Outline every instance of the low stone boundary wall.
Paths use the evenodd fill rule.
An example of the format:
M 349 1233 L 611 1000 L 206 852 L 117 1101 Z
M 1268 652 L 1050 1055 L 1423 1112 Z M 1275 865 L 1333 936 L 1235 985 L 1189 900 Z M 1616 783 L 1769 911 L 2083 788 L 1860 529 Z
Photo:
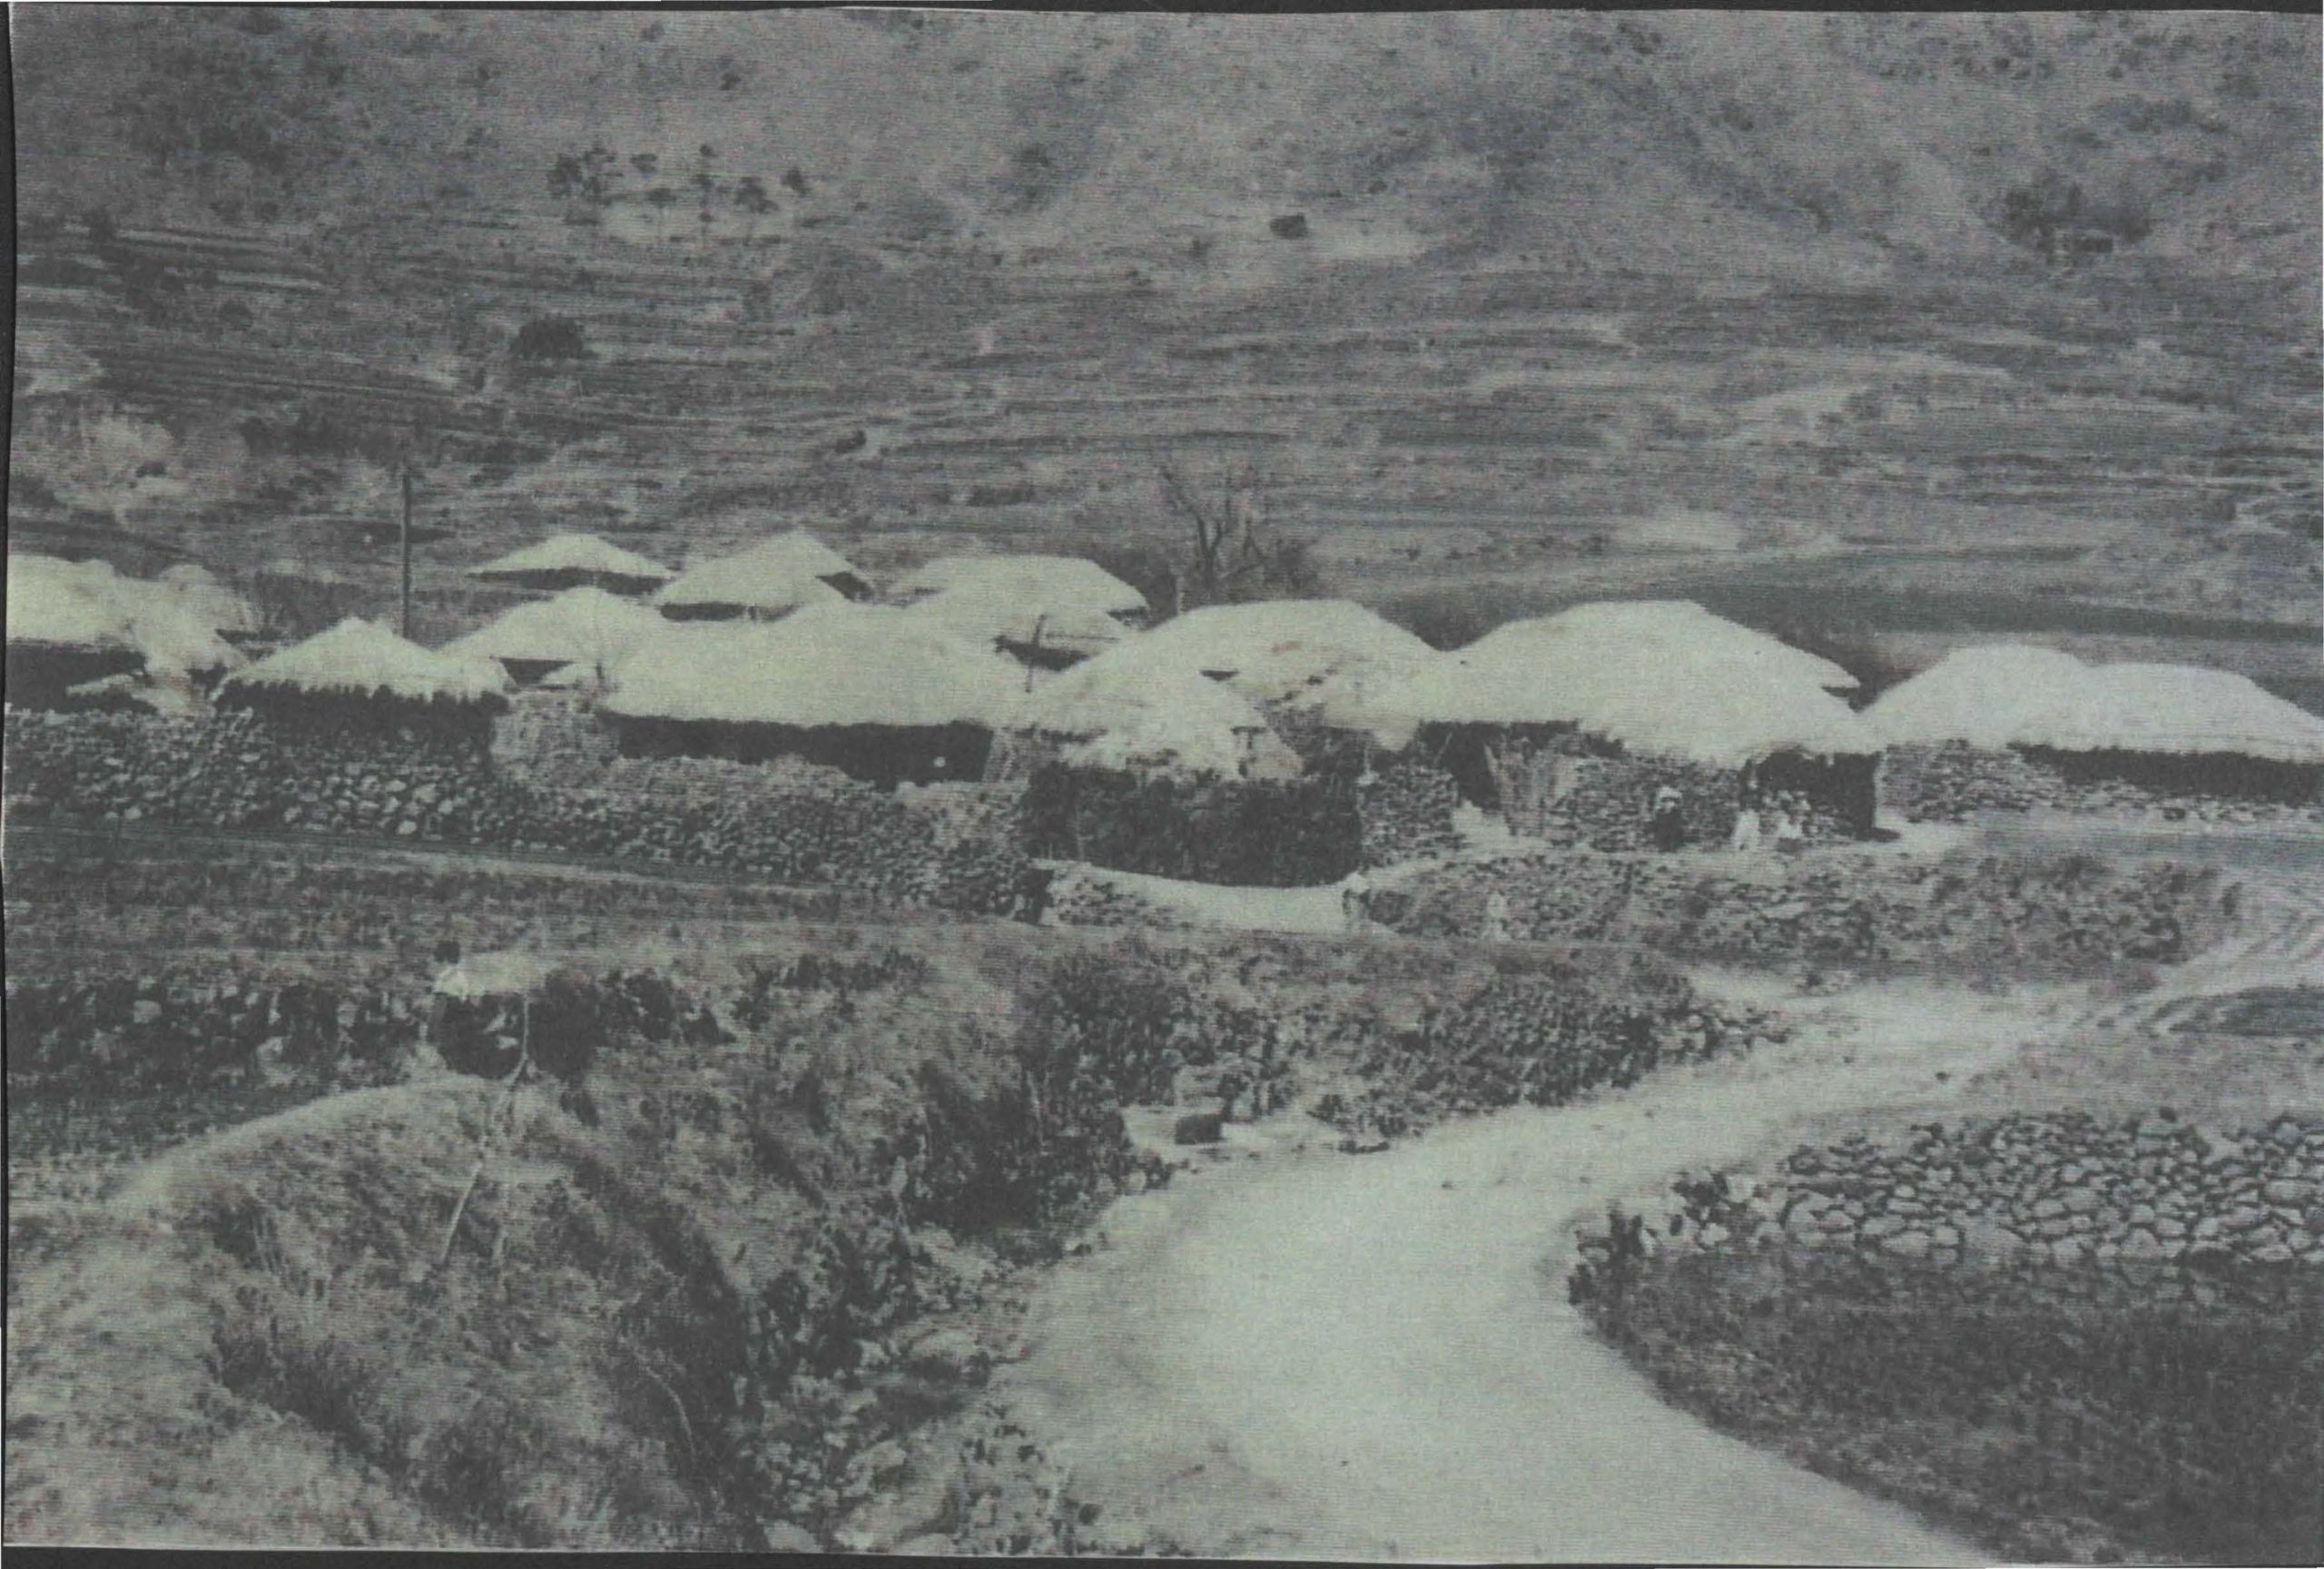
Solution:
M 1979 813 L 2047 810 L 2086 814 L 2154 816 L 2206 824 L 2324 823 L 2324 792 L 2307 800 L 2269 800 L 2175 791 L 2150 783 L 2098 775 L 2077 779 L 2043 757 L 2016 748 L 1994 750 L 1955 744 L 1893 747 L 1884 757 L 1880 789 L 1884 806 L 1908 820 L 1959 823 Z
M 317 745 L 244 714 L 172 721 L 139 715 L 8 713 L 6 726 L 8 809 L 22 821 L 98 824 L 108 819 L 212 828 L 295 828 L 438 843 L 735 868 L 783 883 L 843 885 L 885 900 L 1002 913 L 1018 908 L 1033 870 L 1017 844 L 1014 795 L 956 786 L 881 792 L 825 770 L 768 768 L 703 759 L 613 762 L 594 785 L 532 784 L 496 769 L 474 749 L 340 737 Z
M 1717 867 L 1688 856 L 1605 856 L 1551 851 L 1542 854 L 1425 869 L 1372 896 L 1373 919 L 1409 936 L 1444 937 L 1482 933 L 1487 900 L 1498 890 L 1509 903 L 1508 936 L 1521 940 L 1630 942 L 1666 953 L 1760 962 L 1795 961 L 1911 966 L 1955 965 L 1997 975 L 2100 970 L 2131 962 L 2173 963 L 2207 944 L 2233 917 L 2230 889 L 2218 873 L 2164 863 L 2112 869 L 2087 857 L 1912 856 L 1885 852 L 1730 858 Z
M 1661 1228 L 1668 1244 L 1713 1248 L 1792 1241 L 1908 1258 L 2019 1258 L 2052 1264 L 2228 1260 L 2263 1264 L 2324 1264 L 2324 1117 L 2283 1117 L 2270 1124 L 2225 1132 L 2160 1116 L 2110 1124 L 2085 1114 L 2059 1113 L 1925 1124 L 1891 1143 L 1860 1139 L 1828 1148 L 1797 1150 L 1773 1173 L 1681 1180 L 1675 1190 L 1681 1201 Z

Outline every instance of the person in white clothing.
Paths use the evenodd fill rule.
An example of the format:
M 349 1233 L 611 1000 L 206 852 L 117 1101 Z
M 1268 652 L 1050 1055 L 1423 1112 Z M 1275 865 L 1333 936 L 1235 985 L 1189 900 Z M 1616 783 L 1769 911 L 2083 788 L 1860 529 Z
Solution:
M 1368 917 L 1368 903 L 1372 886 L 1369 881 L 1359 869 L 1350 873 L 1342 884 L 1343 913 L 1347 930 L 1352 933 L 1362 933 L 1365 928 Z

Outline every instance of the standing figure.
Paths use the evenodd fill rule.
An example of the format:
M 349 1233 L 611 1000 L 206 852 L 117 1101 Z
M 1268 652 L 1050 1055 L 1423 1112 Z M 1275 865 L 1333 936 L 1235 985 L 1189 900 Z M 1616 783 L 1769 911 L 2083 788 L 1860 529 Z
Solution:
M 1806 838 L 1798 807 L 1791 797 L 1786 796 L 1777 809 L 1774 832 L 1774 845 L 1777 853 L 1783 854 L 1799 854 L 1806 849 Z
M 1759 849 L 1762 836 L 1762 824 L 1755 797 L 1746 796 L 1738 813 L 1731 833 L 1729 849 L 1740 852 L 1751 852 Z
M 1485 941 L 1498 943 L 1509 942 L 1510 906 L 1504 892 L 1496 888 L 1489 894 L 1485 903 L 1483 936 Z
M 1362 871 L 1358 870 L 1350 873 L 1342 884 L 1343 914 L 1346 929 L 1351 934 L 1358 934 L 1365 931 L 1368 922 L 1368 906 L 1372 885 Z
M 1675 851 L 1684 845 L 1686 835 L 1682 797 L 1675 787 L 1666 785 L 1658 790 L 1654 798 L 1649 826 L 1649 840 L 1657 850 L 1664 852 Z

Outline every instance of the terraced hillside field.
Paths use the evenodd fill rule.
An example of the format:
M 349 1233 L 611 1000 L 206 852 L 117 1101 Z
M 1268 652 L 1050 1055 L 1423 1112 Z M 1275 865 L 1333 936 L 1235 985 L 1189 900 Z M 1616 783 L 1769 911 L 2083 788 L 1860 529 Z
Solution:
M 1883 626 L 1876 597 L 1909 586 L 1935 632 L 2030 627 L 2206 640 L 2265 679 L 2314 678 L 2271 645 L 2313 617 L 2319 519 L 2313 259 L 2275 232 L 2306 213 L 2314 153 L 2311 27 L 2263 17 L 2102 39 L 2046 20 L 1990 63 L 1983 17 L 1895 29 L 1789 25 L 1782 47 L 1817 51 L 1833 102 L 1892 132 L 1850 164 L 1802 168 L 1800 94 L 1762 78 L 1768 49 L 1734 30 L 1601 16 L 1545 19 L 1539 33 L 1382 18 L 1326 37 L 1025 21 L 1021 52 L 962 22 L 750 31 L 747 17 L 607 23 L 576 41 L 473 35 L 462 22 L 281 16 L 257 30 L 223 22 L 112 28 L 128 77 L 185 58 L 241 86 L 256 123 L 212 125 L 222 149 L 177 148 L 91 80 L 63 20 L 19 30 L 26 203 L 11 528 L 28 545 L 199 558 L 245 574 L 277 564 L 384 605 L 401 461 L 416 460 L 423 597 L 447 634 L 478 612 L 449 594 L 459 570 L 551 525 L 597 528 L 675 558 L 799 518 L 879 567 L 960 539 L 1066 541 L 1129 558 L 1177 543 L 1156 471 L 1167 461 L 1214 490 L 1246 468 L 1275 528 L 1312 537 L 1333 586 L 1374 599 L 1495 585 L 1526 601 L 1728 584 L 1837 596 L 1824 620 Z M 2006 193 L 2047 190 L 2043 171 L 2080 170 L 2095 224 L 2138 192 L 2144 207 L 2111 252 L 2064 265 L 2011 240 Z M 860 154 L 803 123 L 825 96 L 801 63 L 899 104 Z M 596 140 L 622 170 L 602 201 L 556 195 L 555 160 Z M 579 324 L 586 359 L 527 361 L 511 350 L 522 325 L 550 316 Z M 1319 100 L 1326 79 L 1380 111 L 1374 123 Z M 1972 99 L 1994 141 L 1959 145 Z M 2122 607 L 2194 620 L 2111 627 Z

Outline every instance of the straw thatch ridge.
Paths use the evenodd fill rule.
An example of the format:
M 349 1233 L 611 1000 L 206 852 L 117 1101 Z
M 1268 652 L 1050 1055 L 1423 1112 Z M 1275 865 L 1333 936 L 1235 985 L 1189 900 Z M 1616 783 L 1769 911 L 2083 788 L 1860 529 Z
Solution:
M 1369 731 L 1389 749 L 1402 749 L 1424 725 L 1571 727 L 1635 750 L 1732 770 L 1784 751 L 1827 756 L 1876 755 L 1881 744 L 1846 705 L 1825 689 L 1811 656 L 1794 660 L 1748 653 L 1750 645 L 1688 617 L 1654 617 L 1655 637 L 1641 640 L 1630 617 L 1569 615 L 1510 624 L 1461 650 L 1434 656 L 1415 673 L 1372 693 L 1338 698 L 1325 707 L 1334 724 Z M 1689 625 L 1699 636 L 1681 641 Z
M 537 680 L 559 667 L 573 664 L 586 670 L 606 670 L 666 626 L 662 617 L 644 606 L 593 587 L 577 587 L 547 599 L 517 606 L 478 630 L 444 645 L 440 652 L 459 660 L 497 659 L 519 680 Z
M 2236 755 L 2302 765 L 2324 765 L 2324 719 L 2264 690 L 2241 675 L 2200 666 L 2148 663 L 2090 664 L 2057 650 L 2021 645 L 1990 645 L 1961 649 L 1884 695 L 1865 714 L 1866 724 L 1889 745 L 1961 742 L 1989 750 L 2018 745 L 2075 753 L 2111 752 L 2167 755 Z
M 1133 635 L 1133 630 L 1111 614 L 1082 606 L 1029 601 L 1000 585 L 985 583 L 942 590 L 911 604 L 908 613 L 941 623 L 955 633 L 1005 652 L 1027 665 L 1059 670 L 1108 650 Z
M 891 595 L 901 604 L 950 591 L 961 591 L 987 603 L 1009 603 L 1034 611 L 1060 612 L 1070 609 L 1121 617 L 1145 616 L 1149 608 L 1143 592 L 1089 560 L 1079 558 L 1042 555 L 952 555 L 933 559 L 897 582 Z
M 1854 692 L 1861 686 L 1857 678 L 1838 664 L 1787 644 L 1777 637 L 1716 615 L 1695 602 L 1683 600 L 1611 600 L 1582 603 L 1533 623 L 1516 623 L 1561 633 L 1581 634 L 1633 650 L 1636 657 L 1666 649 L 1681 656 L 1719 662 L 1772 682 L 1808 684 L 1832 693 Z
M 427 649 L 360 617 L 350 617 L 326 631 L 282 649 L 229 676 L 221 696 L 270 692 L 313 696 L 399 699 L 409 703 L 498 704 L 507 683 L 503 671 L 489 660 L 465 658 Z
M 1007 659 L 934 623 L 895 608 L 837 604 L 805 608 L 780 622 L 665 626 L 616 666 L 604 711 L 618 716 L 746 725 L 928 726 L 963 723 L 990 726 L 1004 721 L 1019 694 L 1020 675 Z
M 626 593 L 640 593 L 672 580 L 673 570 L 643 555 L 615 545 L 596 535 L 583 533 L 562 533 L 468 569 L 468 576 L 479 580 L 548 589 L 589 586 Z
M 695 563 L 656 591 L 651 601 L 670 619 L 773 618 L 804 607 L 839 603 L 866 597 L 870 586 L 845 558 L 802 530 L 794 529 L 743 550 Z
M 256 627 L 256 617 L 249 605 L 198 568 L 176 569 L 162 581 L 128 577 L 102 559 L 76 562 L 30 553 L 8 556 L 6 590 L 9 700 L 20 706 L 77 706 L 126 697 L 141 704 L 158 693 L 173 707 L 192 704 L 194 679 L 239 667 L 246 658 L 220 636 L 221 629 L 241 631 Z M 139 676 L 153 692 L 129 692 L 131 676 Z
M 1302 762 L 1250 702 L 1198 673 L 1148 662 L 1140 657 L 1142 639 L 1135 639 L 1038 687 L 1020 703 L 1014 726 L 1061 745 L 1061 760 L 1083 765 L 1236 777 L 1285 779 L 1299 775 Z
M 1137 642 L 1139 658 L 1149 663 L 1223 681 L 1251 702 L 1310 708 L 1339 696 L 1417 673 L 1436 653 L 1422 638 L 1349 600 L 1273 600 L 1207 607 L 1185 613 L 1142 635 Z

